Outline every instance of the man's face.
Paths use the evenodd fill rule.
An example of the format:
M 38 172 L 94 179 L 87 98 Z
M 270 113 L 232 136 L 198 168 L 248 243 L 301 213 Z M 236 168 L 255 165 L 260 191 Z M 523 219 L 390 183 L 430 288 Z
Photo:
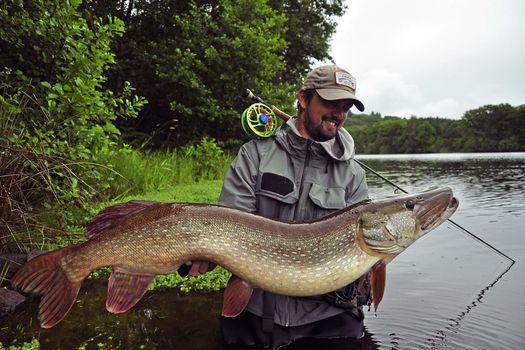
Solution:
M 330 101 L 322 99 L 316 92 L 308 103 L 305 101 L 306 106 L 303 115 L 303 120 L 304 130 L 307 134 L 306 136 L 316 141 L 322 142 L 333 138 L 336 136 L 337 132 L 343 125 L 346 120 L 348 111 L 353 104 L 352 101 L 347 99 Z

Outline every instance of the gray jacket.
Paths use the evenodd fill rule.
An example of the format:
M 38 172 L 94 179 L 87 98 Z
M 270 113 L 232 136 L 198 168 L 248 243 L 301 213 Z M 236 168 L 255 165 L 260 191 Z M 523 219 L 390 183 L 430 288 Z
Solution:
M 353 160 L 354 152 L 354 142 L 347 130 L 341 129 L 333 140 L 320 143 L 302 138 L 295 127 L 295 119 L 290 119 L 272 138 L 252 140 L 242 146 L 237 156 L 231 165 L 225 178 L 219 201 L 220 205 L 237 208 L 271 218 L 294 221 L 311 220 L 368 198 L 368 192 L 364 170 Z M 299 326 L 342 313 L 344 310 L 327 303 L 321 296 L 304 298 L 276 295 L 274 323 L 286 326 Z M 256 288 L 246 309 L 259 316 L 263 315 L 263 291 Z

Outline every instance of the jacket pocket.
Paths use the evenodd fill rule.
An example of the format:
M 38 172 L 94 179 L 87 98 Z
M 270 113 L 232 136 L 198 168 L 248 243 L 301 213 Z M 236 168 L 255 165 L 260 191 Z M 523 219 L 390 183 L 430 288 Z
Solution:
M 266 172 L 259 177 L 256 189 L 256 196 L 265 196 L 287 204 L 293 204 L 297 202 L 298 198 L 298 190 L 292 180 L 285 176 L 273 173 Z
M 340 187 L 328 187 L 313 183 L 309 193 L 309 196 L 313 203 L 320 208 L 332 210 L 342 209 L 346 207 L 345 196 L 345 189 Z

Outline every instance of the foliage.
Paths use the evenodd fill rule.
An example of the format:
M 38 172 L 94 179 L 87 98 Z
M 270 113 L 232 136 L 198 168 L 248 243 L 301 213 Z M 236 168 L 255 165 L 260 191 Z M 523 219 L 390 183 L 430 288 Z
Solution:
M 135 199 L 142 199 L 166 202 L 183 202 L 216 203 L 222 184 L 222 179 L 233 156 L 227 154 L 210 161 L 217 165 L 216 172 L 206 171 L 199 177 L 195 177 L 200 160 L 187 156 L 185 148 L 169 151 L 147 152 L 140 153 L 134 150 L 124 150 L 120 152 L 114 152 L 104 161 L 112 163 L 112 173 L 117 174 L 106 191 L 111 201 L 106 201 L 90 204 L 90 209 L 88 213 L 80 212 L 73 212 L 71 221 L 81 224 L 89 221 L 95 214 L 99 210 L 110 205 Z M 82 227 L 69 227 L 67 233 L 60 231 L 57 236 L 49 229 L 17 232 L 3 238 L 6 250 L 9 246 L 25 248 L 20 250 L 49 250 L 85 240 Z M 40 220 L 46 223 L 52 222 L 56 225 L 57 215 L 49 215 L 45 213 L 40 215 Z M 193 147 L 201 148 L 201 144 Z M 61 220 L 59 224 L 64 225 Z M 64 215 L 64 212 L 58 213 Z
M 343 0 L 269 0 L 270 6 L 278 12 L 286 14 L 285 32 L 284 38 L 288 44 L 284 52 L 284 57 L 286 64 L 286 69 L 277 77 L 281 80 L 296 84 L 303 78 L 310 69 L 314 61 L 323 62 L 321 61 L 332 60 L 329 54 L 330 48 L 330 39 L 335 32 L 337 24 L 335 18 L 343 16 L 346 10 Z
M 188 145 L 183 148 L 183 151 L 186 157 L 192 159 L 193 172 L 195 179 L 207 179 L 216 178 L 217 174 L 224 175 L 224 151 L 217 144 L 216 140 L 204 137 L 198 145 Z
M 13 345 L 9 346 L 4 346 L 0 341 L 0 350 L 33 350 L 40 349 L 40 344 L 38 340 L 34 338 L 31 342 L 24 342 L 22 345 L 18 346 Z
M 98 159 L 118 149 L 120 132 L 113 123 L 116 118 L 135 117 L 145 101 L 131 94 L 133 90 L 129 83 L 124 83 L 118 96 L 103 86 L 106 79 L 104 72 L 115 60 L 109 44 L 114 37 L 122 35 L 124 28 L 122 21 L 108 16 L 106 23 L 94 18 L 89 24 L 76 9 L 80 1 L 39 0 L 25 1 L 7 0 L 0 5 L 0 67 L 6 67 L 0 77 L 0 118 L 1 176 L 2 188 L 7 188 L 0 201 L 3 221 L 8 220 L 4 214 L 13 209 L 11 203 L 23 203 L 24 207 L 17 207 L 24 216 L 35 206 L 39 209 L 68 208 L 58 216 L 63 227 L 72 220 L 74 208 L 87 209 L 90 199 L 108 187 L 112 177 L 105 177 Z
M 95 0 L 84 4 L 85 10 L 97 16 L 109 13 L 123 19 L 128 30 L 115 46 L 118 64 L 113 68 L 107 85 L 112 88 L 124 79 L 129 79 L 140 94 L 146 97 L 150 103 L 141 113 L 137 120 L 118 121 L 126 140 L 133 144 L 147 143 L 149 147 L 158 148 L 195 142 L 206 136 L 221 140 L 231 147 L 237 146 L 248 138 L 241 132 L 239 116 L 249 103 L 241 99 L 241 93 L 247 86 L 276 105 L 292 107 L 299 81 L 314 60 L 328 59 L 329 40 L 335 29 L 335 17 L 343 14 L 342 0 L 314 0 L 306 1 L 272 0 L 237 0 L 149 1 L 141 0 L 117 2 Z
M 112 168 L 118 175 L 111 184 L 108 193 L 111 198 L 120 198 L 127 195 L 142 194 L 157 191 L 167 191 L 171 193 L 172 189 L 180 184 L 196 184 L 192 191 L 199 193 L 200 182 L 205 181 L 222 179 L 226 172 L 228 166 L 232 159 L 232 155 L 226 155 L 214 139 L 203 138 L 200 143 L 189 145 L 171 150 L 157 151 L 140 151 L 129 149 L 119 152 L 114 152 L 104 160 L 108 163 L 112 164 Z
M 466 149 L 473 149 L 484 152 L 491 151 L 525 151 L 525 105 L 514 107 L 508 104 L 500 104 L 498 105 L 486 105 L 473 110 L 470 110 L 465 113 L 462 120 L 464 129 L 468 131 L 464 141 Z
M 215 269 L 205 274 L 200 274 L 194 277 L 191 276 L 181 277 L 177 274 L 165 275 L 161 275 L 157 276 L 149 287 L 149 290 L 165 287 L 170 288 L 176 288 L 185 293 L 197 292 L 204 293 L 219 291 L 225 288 L 229 279 L 232 276 L 230 272 L 219 266 L 218 265 Z
M 508 104 L 488 105 L 466 112 L 461 120 L 453 120 L 438 118 L 414 118 L 406 119 L 395 117 L 382 117 L 378 113 L 355 115 L 349 117 L 345 126 L 354 137 L 358 153 L 371 154 L 376 153 L 418 153 L 461 152 L 482 152 L 525 151 L 525 105 L 514 107 Z

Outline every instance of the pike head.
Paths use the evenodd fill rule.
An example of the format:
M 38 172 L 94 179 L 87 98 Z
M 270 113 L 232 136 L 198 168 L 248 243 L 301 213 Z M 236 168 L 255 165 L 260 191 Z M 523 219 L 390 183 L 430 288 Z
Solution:
M 380 257 L 386 260 L 391 260 L 418 239 L 445 221 L 454 213 L 459 205 L 450 188 L 444 188 L 431 188 L 416 194 L 394 196 L 371 202 L 363 206 L 359 218 L 357 240 L 362 250 L 371 255 Z

